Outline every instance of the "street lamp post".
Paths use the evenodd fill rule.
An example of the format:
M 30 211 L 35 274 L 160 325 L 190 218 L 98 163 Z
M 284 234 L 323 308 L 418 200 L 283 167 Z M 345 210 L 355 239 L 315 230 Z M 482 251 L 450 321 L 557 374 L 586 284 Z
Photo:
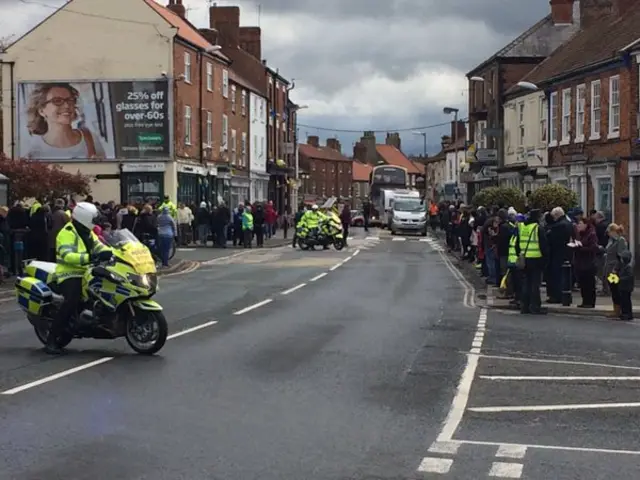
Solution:
M 299 150 L 298 146 L 299 130 L 297 126 L 297 111 L 308 108 L 308 105 L 296 105 L 291 109 L 291 113 L 295 113 L 294 140 L 293 145 L 294 149 L 295 169 L 295 178 L 294 198 L 292 202 L 291 209 L 297 211 L 298 203 L 298 194 L 300 177 L 299 168 Z
M 443 113 L 447 115 L 454 114 L 454 137 L 453 141 L 454 147 L 454 158 L 455 166 L 454 170 L 457 174 L 458 152 L 458 148 L 457 144 L 458 136 L 458 119 L 459 109 L 451 107 L 443 107 Z M 455 183 L 458 184 L 457 178 Z
M 415 135 L 419 135 L 423 137 L 423 155 L 425 159 L 427 156 L 427 133 L 425 132 L 417 131 L 413 131 L 412 134 Z

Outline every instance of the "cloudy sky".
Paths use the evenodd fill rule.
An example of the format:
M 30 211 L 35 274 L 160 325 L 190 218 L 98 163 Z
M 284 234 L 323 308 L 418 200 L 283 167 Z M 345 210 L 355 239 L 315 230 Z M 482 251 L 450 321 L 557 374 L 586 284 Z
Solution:
M 466 116 L 467 84 L 463 75 L 548 13 L 549 0 L 236 0 L 222 0 L 217 5 L 237 5 L 241 7 L 241 25 L 261 25 L 263 32 L 263 57 L 286 77 L 296 79 L 296 88 L 292 94 L 293 100 L 310 107 L 300 113 L 300 136 L 318 135 L 322 138 L 338 137 L 347 151 L 361 131 L 367 129 L 382 130 L 377 135 L 383 139 L 385 130 L 409 130 L 402 134 L 404 150 L 410 153 L 422 153 L 422 137 L 411 134 L 411 129 L 442 123 L 449 119 L 441 113 L 444 106 L 458 107 Z M 21 32 L 52 11 L 48 6 L 60 5 L 61 0 L 0 0 L 0 32 Z M 207 0 L 183 0 L 189 9 L 187 18 L 198 27 L 208 26 Z M 448 128 L 440 127 L 427 130 L 431 153 L 435 153 L 441 136 Z

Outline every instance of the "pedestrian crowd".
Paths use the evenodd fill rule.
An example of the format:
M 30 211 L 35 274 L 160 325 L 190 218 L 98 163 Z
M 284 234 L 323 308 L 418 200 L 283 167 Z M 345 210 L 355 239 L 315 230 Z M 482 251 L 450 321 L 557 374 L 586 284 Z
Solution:
M 624 320 L 633 320 L 631 296 L 634 288 L 634 273 L 632 257 L 622 226 L 608 222 L 602 212 L 592 210 L 587 216 L 579 207 L 566 212 L 559 206 L 547 212 L 528 208 L 521 214 L 512 207 L 495 206 L 491 208 L 467 206 L 461 203 L 444 202 L 437 205 L 432 203 L 429 208 L 430 225 L 436 232 L 439 228 L 445 232 L 449 252 L 459 252 L 462 258 L 474 263 L 488 284 L 499 287 L 503 296 L 511 299 L 511 303 L 520 308 L 521 313 L 544 314 L 540 290 L 544 282 L 546 288 L 548 304 L 564 304 L 574 286 L 578 286 L 583 301 L 577 307 L 588 309 L 595 308 L 597 293 L 611 296 L 613 308 L 608 317 Z

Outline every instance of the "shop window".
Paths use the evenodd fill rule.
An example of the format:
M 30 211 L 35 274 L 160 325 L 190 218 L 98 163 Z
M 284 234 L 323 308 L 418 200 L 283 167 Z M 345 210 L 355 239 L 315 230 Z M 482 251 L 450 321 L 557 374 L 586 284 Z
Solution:
M 179 204 L 181 202 L 187 205 L 197 204 L 199 197 L 199 182 L 200 176 L 188 173 L 178 173 L 178 185 L 177 200 Z
M 613 209 L 613 186 L 610 178 L 598 178 L 596 186 L 596 210 L 602 211 L 607 221 L 613 221 L 612 217 Z
M 122 201 L 136 205 L 142 205 L 146 203 L 156 204 L 164 196 L 163 187 L 164 173 L 129 173 L 123 175 L 121 180 L 122 190 Z

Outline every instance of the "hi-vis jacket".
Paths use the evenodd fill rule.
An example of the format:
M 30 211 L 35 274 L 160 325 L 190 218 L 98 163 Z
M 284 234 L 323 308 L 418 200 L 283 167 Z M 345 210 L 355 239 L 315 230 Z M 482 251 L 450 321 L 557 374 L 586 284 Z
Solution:
M 58 283 L 62 282 L 70 278 L 82 278 L 91 259 L 91 255 L 110 249 L 100 241 L 96 234 L 92 231 L 89 233 L 94 241 L 94 246 L 92 251 L 88 251 L 84 243 L 80 237 L 72 222 L 68 222 L 57 235 L 56 240 L 56 259 L 57 263 L 56 272 L 56 276 Z
M 300 222 L 300 226 L 306 228 L 311 229 L 318 228 L 320 221 L 325 217 L 322 213 L 318 211 L 308 210 L 302 217 Z

